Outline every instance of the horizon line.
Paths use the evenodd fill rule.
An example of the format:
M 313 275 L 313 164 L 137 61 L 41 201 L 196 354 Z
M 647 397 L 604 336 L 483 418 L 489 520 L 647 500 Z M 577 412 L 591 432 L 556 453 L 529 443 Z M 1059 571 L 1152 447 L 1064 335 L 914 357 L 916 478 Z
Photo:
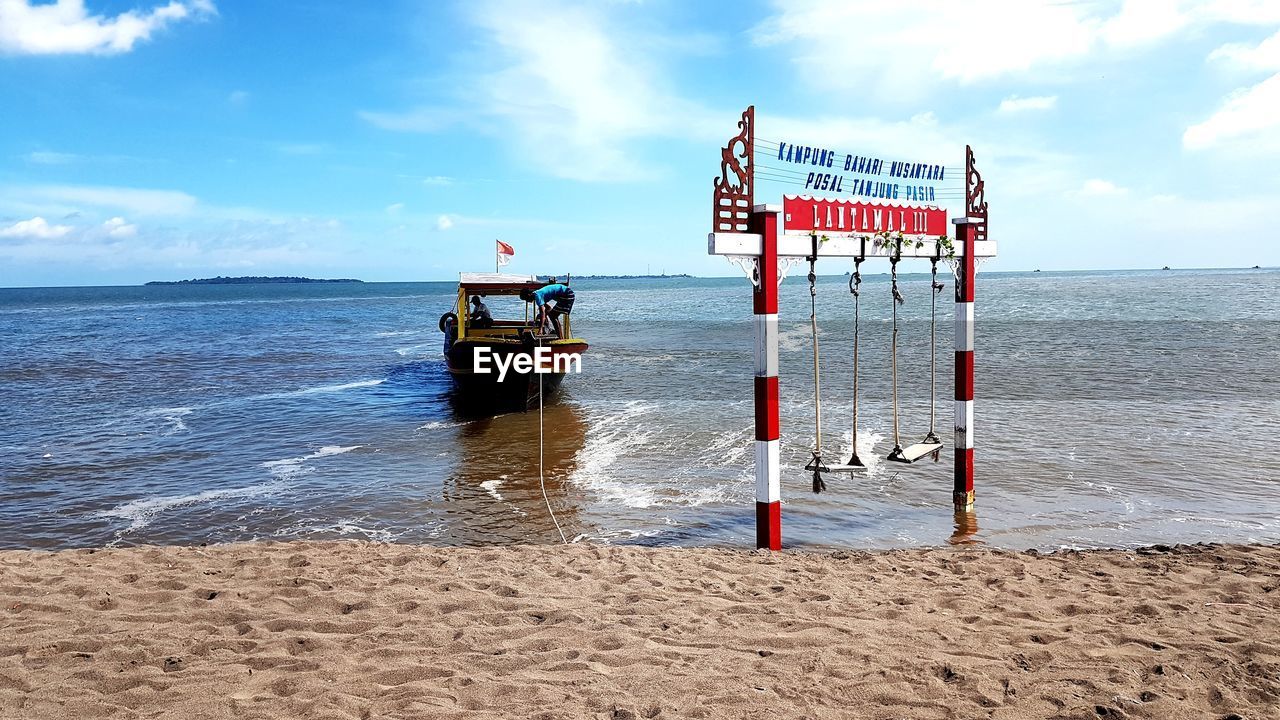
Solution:
M 1121 272 L 1189 272 L 1254 270 L 1267 271 L 1280 270 L 1280 266 L 1232 266 L 1210 267 L 1165 267 L 1156 268 L 1099 268 L 1073 269 L 987 270 L 982 273 L 988 275 L 1032 274 L 1037 273 L 1049 274 Z M 201 283 L 185 283 L 181 281 L 149 280 L 144 282 L 94 285 L 32 285 L 0 286 L 1 290 L 147 287 L 150 282 L 165 283 L 155 287 L 169 287 L 181 285 L 213 285 Z M 622 275 L 601 273 L 597 274 L 584 274 L 577 277 L 588 279 L 601 276 L 613 279 L 647 279 L 669 277 L 680 277 L 692 279 L 728 279 L 742 276 L 737 274 L 703 276 L 686 273 L 655 275 Z M 356 278 L 341 278 L 364 284 L 454 283 L 457 279 L 392 280 L 363 280 Z M 838 274 L 820 274 L 816 277 L 844 277 L 850 273 L 846 271 Z M 910 275 L 927 274 L 927 272 L 900 272 L 899 275 Z M 336 278 L 305 278 L 311 280 L 332 281 Z M 872 273 L 864 271 L 864 275 L 890 274 L 886 271 Z M 255 277 L 251 276 L 226 276 L 231 277 Z M 286 276 L 263 276 L 268 277 L 290 277 Z M 277 283 L 257 283 L 262 284 L 281 284 Z

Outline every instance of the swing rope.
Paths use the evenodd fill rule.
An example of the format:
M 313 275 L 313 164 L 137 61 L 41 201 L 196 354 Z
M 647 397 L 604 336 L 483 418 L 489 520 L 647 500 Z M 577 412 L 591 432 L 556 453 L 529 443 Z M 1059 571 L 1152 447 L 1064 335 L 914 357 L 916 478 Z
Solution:
M 900 260 L 901 246 L 899 241 L 895 248 L 895 253 L 890 257 L 891 267 L 891 287 L 893 300 L 892 307 L 891 369 L 892 385 L 893 425 L 894 447 L 892 455 L 901 455 L 902 451 L 899 428 L 897 368 L 897 352 L 898 328 L 897 311 L 898 305 L 903 304 L 905 300 L 899 289 L 897 279 L 897 264 Z
M 940 243 L 931 260 L 932 291 L 931 296 L 931 333 L 930 337 L 931 373 L 930 408 L 930 421 L 929 430 L 924 442 L 931 443 L 941 443 L 935 431 L 936 411 L 936 303 L 937 297 L 946 286 L 937 280 L 937 264 L 940 258 Z M 935 462 L 939 453 L 935 453 Z
M 855 269 L 849 280 L 849 290 L 853 297 L 855 306 L 854 331 L 853 366 L 853 406 L 852 447 L 850 459 L 847 464 L 851 466 L 860 467 L 864 465 L 858 456 L 857 449 L 858 415 L 859 350 L 860 287 L 861 283 L 860 266 L 864 259 L 864 255 L 860 253 L 855 259 Z M 861 241 L 865 244 L 865 240 Z
M 806 468 L 813 471 L 812 492 L 819 493 L 827 488 L 821 476 L 822 464 L 821 450 L 822 444 L 821 421 L 821 412 L 818 332 L 816 320 L 816 264 L 818 245 L 818 238 L 815 232 L 812 236 L 812 254 L 808 257 L 809 265 L 808 281 L 811 300 L 811 328 L 813 352 L 814 391 L 815 409 L 815 445 L 812 451 L 812 460 Z

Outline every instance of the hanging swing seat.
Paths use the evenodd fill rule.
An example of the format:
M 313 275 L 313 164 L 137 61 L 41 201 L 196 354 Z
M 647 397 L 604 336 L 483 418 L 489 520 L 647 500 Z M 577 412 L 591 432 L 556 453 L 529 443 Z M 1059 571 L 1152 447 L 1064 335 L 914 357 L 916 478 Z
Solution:
M 815 471 L 819 473 L 838 472 L 851 472 L 866 468 L 855 455 L 851 460 L 849 464 L 829 464 L 822 462 L 821 457 L 815 456 L 810 461 L 804 468 L 807 471 Z
M 940 441 L 927 441 L 910 445 L 905 448 L 897 447 L 887 456 L 888 460 L 897 462 L 908 463 L 912 463 L 922 458 L 937 452 L 942 449 L 943 445 Z
M 853 472 L 864 468 L 865 466 L 860 463 L 856 465 L 852 464 L 836 464 L 826 465 L 822 468 L 824 472 Z

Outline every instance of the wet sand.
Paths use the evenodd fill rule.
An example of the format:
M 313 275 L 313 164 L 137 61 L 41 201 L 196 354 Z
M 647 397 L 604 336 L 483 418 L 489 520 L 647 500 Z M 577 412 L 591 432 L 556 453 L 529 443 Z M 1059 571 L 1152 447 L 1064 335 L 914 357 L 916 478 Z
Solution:
M 969 547 L 878 552 L 784 553 L 575 545 L 464 549 L 364 543 L 292 543 L 0 553 L 0 716 L 8 718 L 457 718 L 468 717 L 607 718 L 1280 718 L 1280 546 L 1203 546 L 1040 555 Z

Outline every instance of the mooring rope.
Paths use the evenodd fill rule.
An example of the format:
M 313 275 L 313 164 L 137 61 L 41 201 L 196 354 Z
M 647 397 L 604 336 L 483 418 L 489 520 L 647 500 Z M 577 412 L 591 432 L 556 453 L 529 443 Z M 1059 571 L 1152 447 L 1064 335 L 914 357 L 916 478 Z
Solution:
M 541 491 L 550 516 L 564 544 L 569 543 L 554 513 L 546 489 L 544 473 L 544 415 L 543 410 L 544 402 L 542 372 L 542 366 L 536 367 L 539 381 L 539 476 Z

